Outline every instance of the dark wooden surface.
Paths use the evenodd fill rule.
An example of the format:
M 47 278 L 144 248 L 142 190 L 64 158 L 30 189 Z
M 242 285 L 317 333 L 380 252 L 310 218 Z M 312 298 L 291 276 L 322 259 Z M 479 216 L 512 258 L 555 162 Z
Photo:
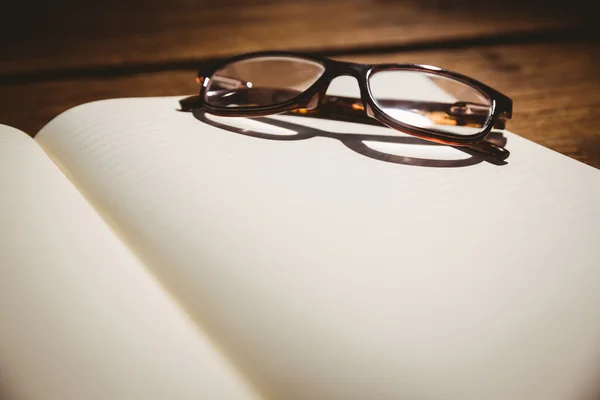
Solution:
M 470 75 L 500 90 L 515 99 L 514 116 L 507 127 L 525 137 L 596 167 L 600 167 L 600 82 L 599 77 L 600 51 L 594 22 L 588 19 L 589 12 L 583 2 L 566 7 L 550 2 L 529 2 L 509 0 L 492 3 L 478 1 L 306 0 L 302 2 L 263 0 L 258 1 L 226 0 L 215 2 L 185 0 L 111 1 L 98 3 L 64 0 L 50 4 L 13 2 L 4 7 L 0 33 L 0 123 L 12 125 L 33 135 L 50 119 L 70 107 L 93 100 L 117 97 L 195 94 L 194 72 L 196 65 L 206 59 L 260 49 L 292 49 L 318 51 L 338 58 L 372 62 L 410 62 L 434 64 Z
M 454 41 L 476 37 L 524 34 L 574 26 L 579 20 L 571 13 L 549 12 L 545 7 L 524 7 L 525 2 L 506 0 L 495 2 L 464 0 L 456 1 L 410 0 L 399 1 L 383 0 L 305 0 L 301 1 L 279 0 L 227 0 L 209 1 L 187 0 L 106 1 L 96 2 L 65 0 L 56 2 L 39 2 L 34 6 L 29 2 L 16 2 L 4 12 L 3 22 L 0 26 L 0 43 L 5 49 L 0 60 L 0 71 L 17 74 L 69 68 L 94 67 L 116 67 L 126 64 L 160 63 L 168 65 L 190 62 L 203 58 L 262 49 L 289 48 L 308 50 L 340 50 L 358 48 L 388 47 L 427 42 Z M 21 14 L 28 17 L 20 24 Z

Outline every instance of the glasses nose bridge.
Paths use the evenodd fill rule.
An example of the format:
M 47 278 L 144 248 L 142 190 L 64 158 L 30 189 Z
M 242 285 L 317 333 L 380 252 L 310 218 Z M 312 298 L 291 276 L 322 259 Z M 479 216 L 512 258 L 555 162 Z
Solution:
M 366 107 L 368 102 L 368 91 L 366 79 L 367 73 L 370 68 L 369 65 L 340 61 L 335 60 L 332 66 L 328 82 L 328 87 L 336 77 L 349 76 L 355 78 L 358 84 L 361 99 Z
M 332 67 L 331 79 L 341 76 L 351 76 L 355 78 L 358 82 L 362 90 L 362 83 L 365 79 L 369 66 L 361 64 L 349 62 L 339 61 L 335 61 Z

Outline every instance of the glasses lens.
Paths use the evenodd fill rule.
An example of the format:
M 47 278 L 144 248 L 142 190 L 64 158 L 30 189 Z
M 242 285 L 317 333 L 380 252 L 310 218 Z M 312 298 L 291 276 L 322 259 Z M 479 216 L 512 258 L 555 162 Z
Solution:
M 481 132 L 491 117 L 491 101 L 487 95 L 472 86 L 453 79 L 425 72 L 415 71 L 403 71 L 396 70 L 375 72 L 369 79 L 370 91 L 376 103 L 381 110 L 390 117 L 403 124 L 439 132 L 454 134 L 458 136 L 469 136 Z
M 210 78 L 204 99 L 209 105 L 224 107 L 245 107 L 277 105 L 297 97 L 315 83 L 324 73 L 325 67 L 317 62 L 299 57 L 277 56 L 252 58 L 231 63 L 216 71 Z

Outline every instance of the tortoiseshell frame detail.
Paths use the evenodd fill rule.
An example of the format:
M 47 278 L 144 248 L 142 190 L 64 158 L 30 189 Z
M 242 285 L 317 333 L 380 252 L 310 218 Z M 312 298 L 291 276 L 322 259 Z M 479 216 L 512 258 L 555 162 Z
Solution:
M 474 79 L 458 73 L 427 65 L 411 64 L 381 64 L 371 65 L 339 61 L 316 55 L 281 51 L 266 51 L 240 55 L 221 62 L 207 69 L 198 71 L 198 80 L 201 86 L 199 95 L 181 101 L 182 111 L 188 111 L 201 108 L 207 113 L 219 116 L 240 117 L 258 117 L 294 111 L 305 113 L 328 113 L 327 106 L 319 111 L 319 105 L 326 103 L 326 91 L 331 81 L 338 76 L 351 76 L 357 79 L 361 94 L 362 107 L 360 111 L 355 107 L 348 107 L 348 116 L 356 116 L 357 111 L 363 112 L 362 118 L 349 118 L 363 123 L 365 114 L 386 126 L 423 139 L 448 145 L 469 147 L 503 160 L 509 156 L 509 151 L 484 139 L 494 127 L 503 129 L 506 121 L 512 117 L 512 101 L 509 97 Z M 369 85 L 369 77 L 377 72 L 390 70 L 413 71 L 420 71 L 453 79 L 473 87 L 487 96 L 491 102 L 491 116 L 479 132 L 472 135 L 459 135 L 407 125 L 393 119 L 378 107 L 372 96 Z M 305 59 L 320 63 L 326 68 L 323 75 L 308 89 L 296 97 L 276 105 L 262 106 L 228 107 L 212 106 L 204 101 L 206 91 L 212 75 L 222 67 L 233 62 L 255 58 L 281 56 Z

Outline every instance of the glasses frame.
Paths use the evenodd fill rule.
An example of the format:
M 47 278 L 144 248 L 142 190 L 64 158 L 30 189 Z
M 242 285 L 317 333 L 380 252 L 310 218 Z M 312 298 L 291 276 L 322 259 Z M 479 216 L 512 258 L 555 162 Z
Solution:
M 201 86 L 199 95 L 181 101 L 182 111 L 189 111 L 200 108 L 210 114 L 226 117 L 258 117 L 290 112 L 299 112 L 303 114 L 322 114 L 317 117 L 327 117 L 330 113 L 327 107 L 318 107 L 325 102 L 326 92 L 332 80 L 340 76 L 353 76 L 358 82 L 362 107 L 358 108 L 347 103 L 348 112 L 344 119 L 364 123 L 365 115 L 385 126 L 427 140 L 447 145 L 458 146 L 466 146 L 502 160 L 506 159 L 510 153 L 505 149 L 491 142 L 485 141 L 485 137 L 495 128 L 504 129 L 506 121 L 512 117 L 512 100 L 505 95 L 477 80 L 459 73 L 428 65 L 414 64 L 364 64 L 333 60 L 319 55 L 282 51 L 263 51 L 239 55 L 214 64 L 198 71 L 197 81 Z M 408 125 L 391 118 L 380 108 L 372 95 L 369 83 L 370 76 L 383 71 L 415 71 L 452 79 L 472 87 L 482 93 L 490 100 L 491 114 L 479 133 L 469 135 L 460 135 Z M 324 67 L 324 72 L 309 88 L 295 97 L 278 104 L 234 107 L 214 106 L 205 101 L 205 95 L 213 74 L 228 64 L 240 61 L 264 57 L 287 57 L 303 59 L 319 63 Z M 357 111 L 363 112 L 362 119 L 357 115 Z M 338 109 L 335 116 L 341 116 Z

